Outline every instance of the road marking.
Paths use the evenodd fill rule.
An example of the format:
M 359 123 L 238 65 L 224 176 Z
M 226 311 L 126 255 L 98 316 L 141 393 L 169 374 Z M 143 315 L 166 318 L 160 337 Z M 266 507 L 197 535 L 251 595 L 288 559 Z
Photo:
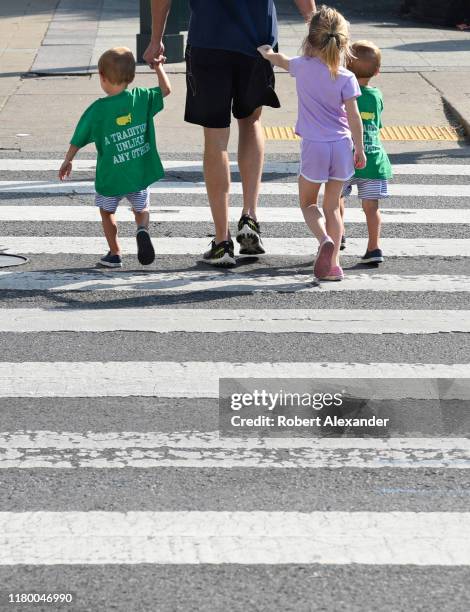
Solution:
M 470 469 L 470 440 L 466 438 L 299 438 L 220 438 L 218 432 L 183 432 L 161 433 L 122 432 L 86 433 L 41 431 L 5 432 L 0 435 L 0 469 L 34 469 L 41 468 L 64 469 L 101 469 L 178 467 L 189 468 L 221 468 L 228 469 L 236 467 L 268 469 L 277 468 L 403 468 L 436 468 Z
M 53 221 L 57 222 L 80 221 L 92 221 L 97 222 L 99 218 L 99 210 L 93 205 L 67 206 L 13 206 L 0 204 L 0 221 Z M 465 225 L 470 223 L 470 209 L 408 209 L 398 208 L 388 209 L 381 209 L 383 223 L 426 224 L 452 224 Z M 212 222 L 209 206 L 161 207 L 154 205 L 152 209 L 152 220 L 160 222 Z M 304 223 L 304 219 L 299 207 L 260 208 L 259 215 L 260 221 L 264 223 Z M 363 211 L 357 208 L 347 208 L 345 216 L 346 223 L 365 223 L 365 217 Z M 134 221 L 134 215 L 125 203 L 117 213 L 118 219 L 122 221 Z M 237 209 L 231 208 L 229 217 L 231 222 L 237 222 L 240 214 Z
M 152 449 L 164 447 L 179 449 L 223 450 L 284 449 L 316 449 L 320 451 L 335 450 L 384 450 L 396 452 L 415 450 L 421 452 L 441 450 L 446 451 L 464 451 L 470 453 L 470 438 L 349 438 L 281 437 L 277 438 L 261 437 L 220 437 L 219 431 L 214 431 L 136 432 L 123 431 L 117 432 L 92 432 L 80 433 L 63 431 L 59 432 L 43 430 L 37 431 L 0 432 L 0 450 L 42 449 L 69 450 L 75 449 L 99 451 L 113 449 L 132 449 L 141 448 Z
M 18 565 L 133 564 L 142 563 L 165 564 L 336 564 L 447 566 L 470 566 L 470 513 L 444 512 L 417 513 L 409 512 L 132 512 L 126 513 L 92 511 L 88 512 L 0 512 L 0 565 Z
M 343 292 L 347 291 L 402 292 L 433 292 L 446 293 L 470 291 L 470 276 L 462 275 L 402 275 L 366 273 L 353 275 L 347 271 L 344 282 L 330 282 L 314 283 L 311 274 L 281 275 L 252 275 L 220 271 L 219 273 L 190 270 L 186 272 L 156 272 L 152 271 L 132 272 L 111 272 L 104 270 L 65 272 L 34 271 L 30 272 L 0 271 L 0 290 L 31 291 L 91 291 L 106 290 L 135 292 L 139 291 L 160 292 L 164 293 L 206 291 L 233 293 L 280 292 Z
M 202 362 L 157 362 L 136 361 L 132 362 L 0 362 L 0 397 L 121 397 L 137 396 L 148 397 L 219 398 L 219 378 L 329 378 L 450 378 L 455 379 L 468 378 L 470 364 L 368 363 L 261 362 L 256 363 Z M 465 386 L 454 382 L 458 393 L 462 393 Z
M 463 332 L 470 333 L 470 310 L 399 310 L 299 309 L 182 309 L 155 308 L 93 309 L 62 309 L 16 308 L 1 310 L 0 332 L 26 333 L 67 331 L 81 332 L 142 331 L 158 333 L 183 332 L 212 333 L 239 332 L 277 333 L 368 334 L 425 334 Z
M 380 132 L 380 136 L 383 141 L 455 141 L 464 140 L 464 136 L 454 127 L 449 125 L 439 126 L 420 125 L 416 126 L 406 125 L 399 125 L 397 126 L 386 126 L 381 128 Z M 289 126 L 264 126 L 263 129 L 266 140 L 295 141 L 299 141 L 302 139 L 296 134 L 295 127 Z
M 74 236 L 27 236 L 0 236 L 0 253 L 46 254 L 67 254 L 102 255 L 107 248 L 104 237 Z M 414 239 L 384 238 L 380 243 L 386 257 L 406 257 L 429 256 L 452 257 L 470 257 L 470 240 L 463 239 L 418 238 Z M 317 244 L 313 238 L 262 238 L 268 255 L 285 256 L 313 257 L 317 249 Z M 153 240 L 158 255 L 199 255 L 208 248 L 208 238 L 158 237 Z M 366 241 L 362 238 L 348 238 L 346 255 L 361 256 L 365 253 Z M 135 237 L 120 237 L 120 242 L 124 252 L 134 253 L 136 249 Z
M 392 171 L 396 175 L 413 175 L 422 176 L 426 175 L 439 176 L 470 176 L 470 164 L 395 164 Z M 0 171 L 53 171 L 58 172 L 63 160 L 37 159 L 16 159 L 0 159 Z M 204 171 L 202 161 L 184 160 L 163 160 L 165 170 L 172 172 L 191 173 Z M 287 174 L 296 175 L 299 167 L 299 161 L 287 162 L 274 162 L 266 161 L 262 172 L 266 174 Z M 96 166 L 96 159 L 76 159 L 73 163 L 73 172 L 87 172 L 94 171 Z M 237 162 L 230 162 L 231 172 L 239 172 Z
M 56 195 L 64 195 L 77 194 L 90 195 L 95 193 L 93 181 L 42 181 L 19 180 L 15 181 L 0 181 L 0 193 L 21 194 L 38 193 Z M 390 196 L 437 197 L 441 198 L 456 197 L 470 197 L 470 185 L 446 184 L 397 184 L 391 183 L 389 187 Z M 151 186 L 150 191 L 155 194 L 206 194 L 206 188 L 204 182 L 178 181 L 161 181 Z M 261 185 L 260 193 L 266 195 L 297 195 L 298 189 L 296 182 L 277 183 L 264 181 Z M 231 186 L 231 194 L 242 195 L 242 186 L 240 182 L 233 182 Z

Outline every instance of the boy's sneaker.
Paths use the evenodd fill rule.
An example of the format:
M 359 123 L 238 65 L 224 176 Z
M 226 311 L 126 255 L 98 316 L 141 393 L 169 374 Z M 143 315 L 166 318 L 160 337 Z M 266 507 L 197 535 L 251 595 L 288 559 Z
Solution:
M 100 265 L 111 268 L 118 268 L 122 267 L 122 260 L 121 256 L 117 255 L 113 255 L 110 250 L 104 257 L 102 257 L 98 263 Z
M 139 227 L 136 234 L 136 238 L 138 251 L 137 253 L 138 261 L 143 265 L 150 265 L 155 259 L 155 253 L 153 245 L 151 240 L 150 235 L 146 227 Z
M 206 263 L 217 266 L 222 266 L 227 267 L 234 266 L 236 262 L 234 254 L 234 245 L 232 240 L 224 241 L 216 244 L 215 239 L 211 243 L 211 248 L 203 254 L 203 258 Z
M 342 281 L 344 278 L 344 273 L 341 267 L 339 266 L 333 266 L 326 275 L 320 278 L 320 280 L 337 281 Z
M 344 235 L 341 237 L 340 250 L 345 250 L 346 248 L 346 238 Z
M 257 255 L 265 253 L 260 234 L 261 234 L 259 223 L 253 219 L 248 215 L 242 215 L 238 224 L 238 230 L 236 238 L 240 245 L 240 255 Z
M 380 263 L 384 262 L 384 258 L 381 250 L 380 249 L 376 249 L 371 251 L 366 251 L 365 255 L 360 260 L 364 263 Z
M 334 243 L 330 237 L 326 236 L 322 241 L 318 249 L 316 260 L 315 260 L 313 272 L 315 277 L 319 279 L 325 276 L 329 271 L 331 267 L 331 261 L 334 249 Z

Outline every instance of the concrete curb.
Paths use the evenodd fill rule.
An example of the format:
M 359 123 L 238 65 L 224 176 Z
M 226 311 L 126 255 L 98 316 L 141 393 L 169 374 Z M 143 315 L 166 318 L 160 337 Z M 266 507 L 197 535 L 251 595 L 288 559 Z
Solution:
M 460 105 L 458 101 L 451 97 L 441 92 L 443 101 L 447 106 L 451 114 L 455 117 L 458 122 L 462 127 L 465 134 L 467 140 L 470 140 L 470 116 L 465 116 L 459 107 Z
M 457 75 L 450 73 L 426 73 L 420 72 L 421 77 L 441 95 L 443 102 L 447 107 L 450 113 L 463 128 L 466 138 L 470 141 L 470 93 L 467 93 L 461 84 L 467 80 L 462 78 L 462 74 Z M 457 95 L 453 92 L 459 92 Z

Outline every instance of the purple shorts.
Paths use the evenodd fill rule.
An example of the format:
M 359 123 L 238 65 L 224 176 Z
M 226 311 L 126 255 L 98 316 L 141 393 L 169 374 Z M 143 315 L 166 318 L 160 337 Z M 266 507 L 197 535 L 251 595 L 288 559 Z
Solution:
M 301 145 L 301 155 L 300 170 L 299 174 L 307 180 L 316 183 L 324 183 L 330 180 L 344 181 L 348 180 L 355 174 L 352 142 L 348 137 L 337 141 L 327 142 L 314 141 L 303 139 Z

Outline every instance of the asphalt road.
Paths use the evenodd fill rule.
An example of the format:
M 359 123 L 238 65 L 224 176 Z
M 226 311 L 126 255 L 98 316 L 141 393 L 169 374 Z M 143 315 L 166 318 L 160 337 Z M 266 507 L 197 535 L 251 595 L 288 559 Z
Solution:
M 21 379 L 12 374 L 0 393 L 0 514 L 10 512 L 32 522 L 36 513 L 130 512 L 247 512 L 304 513 L 344 513 L 345 525 L 356 512 L 373 517 L 407 513 L 456 516 L 456 531 L 447 538 L 458 548 L 458 523 L 468 515 L 470 504 L 470 462 L 441 464 L 439 443 L 470 437 L 467 401 L 445 403 L 436 421 L 422 405 L 414 429 L 402 436 L 436 442 L 435 466 L 421 467 L 427 452 L 419 449 L 411 456 L 412 467 L 401 467 L 399 455 L 381 467 L 317 466 L 285 468 L 275 465 L 297 452 L 291 447 L 264 453 L 265 465 L 223 467 L 224 458 L 232 460 L 237 456 L 223 448 L 192 449 L 199 454 L 197 467 L 183 465 L 188 447 L 158 448 L 159 453 L 173 452 L 174 463 L 138 468 L 135 463 L 118 467 L 105 467 L 120 450 L 119 442 L 126 432 L 155 433 L 191 432 L 209 436 L 218 429 L 218 403 L 215 397 L 141 397 L 137 385 L 128 396 L 61 397 L 36 391 L 30 396 L 21 395 Z M 16 562 L 0 546 L 0 610 L 48 610 L 148 612 L 245 610 L 383 612 L 447 611 L 466 612 L 470 609 L 470 564 L 453 563 L 443 551 L 441 561 L 418 564 L 404 543 L 406 561 L 391 547 L 393 562 L 380 563 L 372 546 L 366 562 L 351 561 L 351 551 L 360 549 L 361 533 L 356 543 L 344 541 L 345 562 L 278 563 L 264 564 L 245 558 L 244 563 L 181 561 L 179 540 L 169 544 L 173 562 L 82 563 L 78 554 L 106 540 L 106 534 L 94 534 L 95 541 L 81 540 L 77 522 L 74 543 L 77 561 L 65 564 L 60 554 L 52 558 L 38 539 L 43 561 L 29 562 L 25 553 L 32 545 L 18 540 Z M 21 363 L 26 370 L 39 362 L 56 363 L 110 362 L 113 376 L 118 367 L 126 378 L 126 364 L 209 362 L 250 363 L 255 377 L 257 362 L 369 364 L 372 378 L 375 364 L 470 364 L 469 333 L 373 333 L 310 334 L 246 332 L 241 321 L 238 331 L 215 333 L 120 331 L 97 332 L 81 331 L 0 332 L 0 365 Z M 115 290 L 3 289 L 0 298 L 0 316 L 11 317 L 18 308 L 59 308 L 77 313 L 110 309 L 110 317 L 123 318 L 128 308 L 169 309 L 176 313 L 182 309 L 255 309 L 384 310 L 417 310 L 427 311 L 455 310 L 455 316 L 469 318 L 468 290 L 439 291 L 439 279 L 470 276 L 469 256 L 388 257 L 380 268 L 364 266 L 346 250 L 342 261 L 347 275 L 416 277 L 417 291 L 363 291 L 354 284 L 339 292 L 217 291 L 164 291 L 122 286 Z M 100 236 L 99 222 L 62 220 L 22 222 L 22 206 L 91 205 L 91 196 L 34 196 L 0 192 L 0 248 L 15 249 L 15 236 Z M 1 270 L 0 274 L 30 272 L 38 275 L 70 272 L 86 276 L 95 271 L 96 255 L 63 252 L 30 255 L 31 261 L 22 268 Z M 273 254 L 242 262 L 236 270 L 259 282 L 265 275 L 300 275 L 305 286 L 311 282 L 312 257 Z M 205 197 L 171 194 L 156 200 L 153 230 L 157 252 L 159 236 L 209 238 L 211 227 L 208 223 L 159 223 L 158 206 L 204 206 Z M 462 223 L 432 223 L 423 218 L 421 223 L 386 223 L 383 236 L 392 239 L 468 239 L 469 226 Z M 39 447 L 33 441 L 39 432 L 80 435 L 82 440 L 91 433 L 116 434 L 117 447 Z M 17 606 L 6 604 L 8 592 L 73 592 L 75 600 L 69 607 Z M 463 164 L 469 156 L 470 148 L 457 147 L 425 154 L 397 151 L 392 157 L 393 163 Z M 158 255 L 151 272 L 213 274 L 194 255 Z M 386 207 L 415 209 L 470 208 L 466 198 L 404 197 L 388 200 Z M 468 175 L 397 175 L 397 184 L 468 185 Z M 266 223 L 262 228 L 266 237 L 284 237 L 290 242 L 309 233 L 300 223 Z M 51 171 L 3 172 L 0 180 L 35 181 L 54 180 Z M 30 431 L 29 457 L 36 458 L 36 467 L 21 466 L 23 447 L 8 446 L 15 435 Z M 295 196 L 262 196 L 261 205 L 272 207 L 296 207 Z M 365 225 L 351 222 L 347 229 L 348 238 L 366 238 Z M 126 255 L 124 272 L 143 273 L 133 252 Z M 56 159 L 56 154 L 45 152 L 39 155 L 2 154 L 2 158 Z M 2 219 L 2 205 L 18 206 L 17 220 Z M 326 532 L 321 539 L 338 550 L 343 544 Z M 267 180 L 292 183 L 296 177 L 268 175 Z M 132 223 L 121 223 L 121 236 L 133 236 Z M 436 290 L 418 285 L 428 277 L 436 278 Z M 59 465 L 66 453 L 75 463 L 71 469 Z M 269 160 L 295 161 L 296 155 L 277 156 Z M 203 180 L 199 173 L 183 175 L 182 180 Z M 99 385 L 96 379 L 83 379 L 83 388 Z M 391 542 L 378 538 L 376 548 L 387 548 Z M 49 452 L 53 463 L 38 464 Z M 363 550 L 372 545 L 364 532 Z M 373 461 L 375 450 L 371 449 L 364 460 Z M 439 533 L 429 532 L 418 537 L 437 537 Z M 233 273 L 221 271 L 222 281 Z M 152 546 L 164 547 L 158 538 Z M 219 460 L 218 466 L 203 463 Z M 4 391 L 9 381 L 11 394 Z

